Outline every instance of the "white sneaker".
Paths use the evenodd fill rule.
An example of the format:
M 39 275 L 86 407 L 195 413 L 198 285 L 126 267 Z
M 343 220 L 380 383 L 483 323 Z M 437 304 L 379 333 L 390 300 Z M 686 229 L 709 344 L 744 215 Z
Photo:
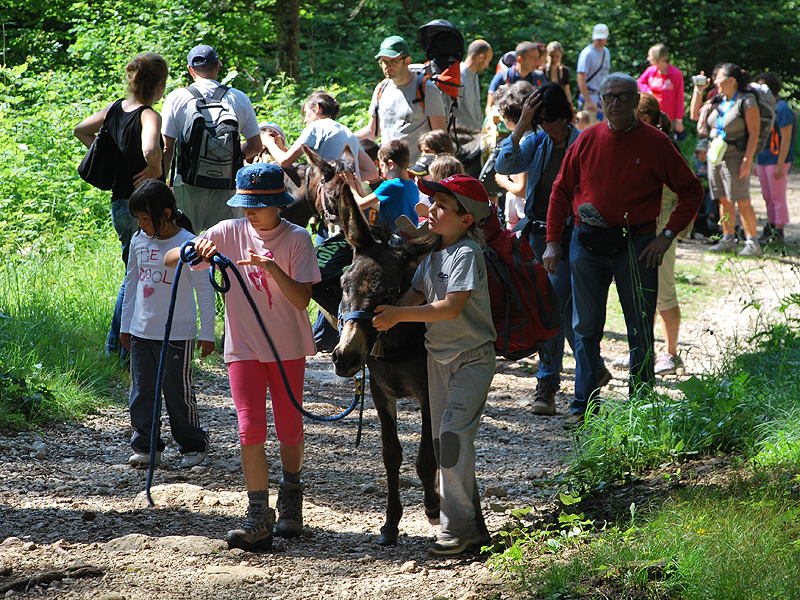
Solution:
M 723 238 L 719 240 L 719 241 L 708 248 L 708 252 L 718 253 L 735 251 L 738 243 L 735 237 L 727 238 L 729 239 Z
M 612 367 L 622 370 L 630 370 L 630 352 L 625 354 L 617 357 L 612 363 Z
M 740 252 L 738 252 L 738 256 L 743 257 L 757 257 L 761 256 L 762 252 L 759 244 L 757 240 L 749 239 L 745 241 L 744 246 Z
M 182 458 L 179 465 L 179 469 L 189 469 L 200 464 L 207 458 L 208 454 L 208 450 L 200 452 L 190 452 L 182 455 Z
M 150 453 L 137 452 L 130 456 L 128 460 L 129 465 L 133 467 L 149 467 L 150 459 L 151 456 Z M 155 466 L 159 466 L 161 458 L 161 452 L 157 452 L 156 455 Z

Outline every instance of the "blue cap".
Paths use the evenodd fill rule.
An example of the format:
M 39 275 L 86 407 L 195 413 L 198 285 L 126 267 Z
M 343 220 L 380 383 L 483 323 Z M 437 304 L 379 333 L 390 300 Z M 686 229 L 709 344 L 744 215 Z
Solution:
M 237 172 L 236 181 L 237 186 L 236 194 L 227 201 L 228 205 L 233 207 L 250 208 L 283 207 L 287 206 L 294 201 L 293 197 L 285 191 L 284 180 L 284 171 L 280 166 L 269 163 L 256 163 L 242 168 Z
M 218 56 L 213 47 L 206 45 L 200 45 L 193 48 L 188 55 L 188 66 L 194 67 L 201 66 L 213 65 L 219 62 Z

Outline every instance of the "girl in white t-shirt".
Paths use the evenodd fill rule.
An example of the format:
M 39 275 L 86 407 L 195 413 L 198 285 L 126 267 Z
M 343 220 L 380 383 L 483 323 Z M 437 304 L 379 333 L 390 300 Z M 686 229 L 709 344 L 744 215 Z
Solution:
M 163 263 L 166 253 L 194 237 L 189 219 L 178 211 L 173 193 L 165 183 L 155 179 L 148 179 L 134 191 L 128 202 L 128 209 L 139 228 L 131 239 L 121 317 L 120 342 L 130 354 L 131 388 L 129 405 L 131 424 L 134 430 L 131 445 L 134 453 L 128 458 L 131 466 L 146 466 L 150 463 L 151 434 L 159 364 L 175 273 Z M 198 346 L 204 358 L 214 350 L 214 293 L 208 278 L 199 272 L 183 276 L 179 283 L 161 387 L 167 410 L 172 433 L 182 455 L 180 467 L 186 469 L 200 464 L 208 454 L 208 432 L 200 427 L 195 396 L 192 386 L 192 357 L 197 328 L 196 291 L 201 323 Z M 156 465 L 166 444 L 160 438 L 157 442 Z
M 271 548 L 273 532 L 283 537 L 296 537 L 302 530 L 302 471 L 304 452 L 303 417 L 291 402 L 277 363 L 279 358 L 286 373 L 293 396 L 301 405 L 306 357 L 316 352 L 307 310 L 313 286 L 321 277 L 310 233 L 280 218 L 278 210 L 294 200 L 284 189 L 283 170 L 275 164 L 258 163 L 241 168 L 237 175 L 237 193 L 228 201 L 228 205 L 242 208 L 247 218 L 222 221 L 196 239 L 196 252 L 207 261 L 219 251 L 239 265 L 248 291 L 256 305 L 278 354 L 274 355 L 253 311 L 234 275 L 225 301 L 225 360 L 227 364 L 232 394 L 238 417 L 242 464 L 249 500 L 247 517 L 241 528 L 228 532 L 226 539 L 230 547 L 250 550 Z M 267 431 L 266 400 L 269 390 L 283 473 L 278 494 L 278 521 L 268 503 L 268 465 L 264 450 Z M 167 260 L 177 263 L 180 253 L 173 253 Z
M 300 158 L 304 151 L 303 146 L 308 146 L 325 160 L 337 160 L 342 158 L 345 147 L 349 147 L 356 160 L 356 173 L 360 180 L 373 182 L 378 180 L 379 176 L 374 163 L 363 150 L 358 139 L 349 128 L 335 120 L 340 115 L 340 106 L 334 97 L 324 91 L 316 90 L 307 98 L 302 107 L 305 127 L 300 136 L 287 150 L 275 129 L 268 130 L 269 136 L 262 136 L 265 147 L 282 168 L 288 167 Z

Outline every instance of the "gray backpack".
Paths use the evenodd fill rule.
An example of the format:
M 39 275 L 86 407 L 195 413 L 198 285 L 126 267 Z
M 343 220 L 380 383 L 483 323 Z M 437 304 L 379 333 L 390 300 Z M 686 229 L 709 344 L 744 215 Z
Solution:
M 186 107 L 187 113 L 184 128 L 177 149 L 177 171 L 181 176 L 184 183 L 206 188 L 219 189 L 235 189 L 236 172 L 243 166 L 244 159 L 239 139 L 238 122 L 232 106 L 223 99 L 230 88 L 220 85 L 208 101 L 193 84 L 187 88 L 194 97 Z

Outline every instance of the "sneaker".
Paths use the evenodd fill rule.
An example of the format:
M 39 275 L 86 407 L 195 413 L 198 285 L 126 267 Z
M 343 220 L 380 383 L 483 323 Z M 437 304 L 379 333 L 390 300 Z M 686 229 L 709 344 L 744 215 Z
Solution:
M 487 534 L 478 535 L 472 538 L 461 538 L 452 536 L 445 534 L 440 534 L 434 542 L 429 545 L 427 549 L 429 554 L 433 556 L 438 556 L 455 555 L 463 553 L 471 547 L 486 545 L 491 541 L 491 537 Z
M 128 464 L 133 467 L 149 467 L 150 459 L 151 455 L 148 451 L 147 453 L 141 452 L 137 452 L 130 456 L 128 460 Z M 159 466 L 161 458 L 161 452 L 157 452 L 156 455 L 155 466 Z
M 744 246 L 741 251 L 738 252 L 738 256 L 743 257 L 757 257 L 761 256 L 762 252 L 758 241 L 751 239 L 745 240 Z
M 208 454 L 208 450 L 198 452 L 190 452 L 183 454 L 179 466 L 180 469 L 189 469 L 200 464 L 207 458 Z
M 261 550 L 270 550 L 272 546 L 273 532 L 275 521 L 275 512 L 271 507 L 249 504 L 246 518 L 240 529 L 230 530 L 224 539 L 228 543 L 229 549 L 238 548 L 248 551 Z
M 612 367 L 621 370 L 630 370 L 630 353 L 625 353 L 627 354 L 617 357 L 612 363 Z
M 556 388 L 547 381 L 540 379 L 534 397 L 534 401 L 532 407 L 532 413 L 538 415 L 554 415 L 556 412 L 555 400 Z
M 708 248 L 708 251 L 714 253 L 731 252 L 735 251 L 738 243 L 735 237 L 729 238 L 722 237 L 719 241 Z
M 603 366 L 603 370 L 599 372 L 598 377 L 598 387 L 603 387 L 609 383 L 613 377 L 609 370 Z M 629 363 L 628 366 L 629 369 Z
M 662 353 L 659 357 L 655 365 L 654 371 L 656 375 L 664 375 L 675 374 L 684 369 L 684 364 L 679 356 L 675 356 L 668 353 Z
M 287 482 L 281 477 L 279 487 L 278 498 L 277 502 L 278 518 L 275 530 L 276 535 L 285 538 L 291 538 L 299 536 L 302 532 L 303 524 L 302 510 L 304 482 L 295 483 Z

